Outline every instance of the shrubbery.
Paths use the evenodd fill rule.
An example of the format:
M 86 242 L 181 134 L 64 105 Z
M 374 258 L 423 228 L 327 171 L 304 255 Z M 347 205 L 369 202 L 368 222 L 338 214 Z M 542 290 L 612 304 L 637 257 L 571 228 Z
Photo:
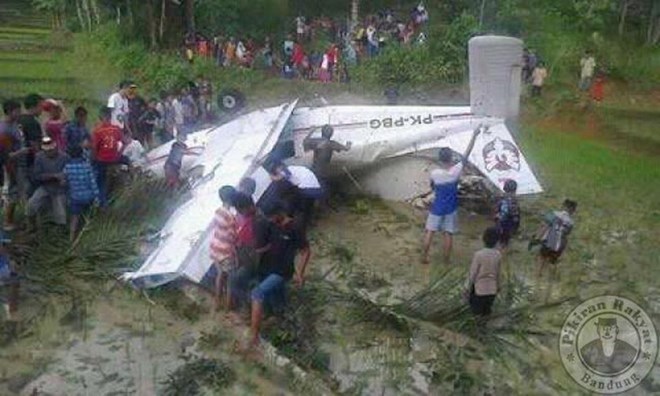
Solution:
M 428 29 L 428 36 L 425 44 L 415 44 L 411 47 L 401 46 L 397 43 L 391 44 L 377 57 L 365 60 L 354 72 L 355 80 L 370 87 L 377 86 L 381 87 L 395 85 L 400 87 L 415 88 L 461 83 L 465 80 L 467 71 L 467 41 L 478 32 L 478 21 L 471 15 L 464 13 L 448 25 L 437 24 Z
M 122 76 L 136 80 L 140 85 L 142 91 L 154 94 L 163 90 L 169 90 L 181 88 L 188 82 L 200 76 L 211 79 L 215 86 L 223 88 L 230 87 L 242 90 L 248 90 L 263 81 L 265 77 L 262 73 L 252 70 L 240 68 L 218 68 L 212 60 L 198 58 L 192 65 L 184 62 L 181 55 L 176 52 L 157 52 L 148 50 L 141 41 L 125 41 L 116 25 L 107 25 L 90 34 L 80 37 L 81 45 L 86 53 L 102 52 L 119 69 Z

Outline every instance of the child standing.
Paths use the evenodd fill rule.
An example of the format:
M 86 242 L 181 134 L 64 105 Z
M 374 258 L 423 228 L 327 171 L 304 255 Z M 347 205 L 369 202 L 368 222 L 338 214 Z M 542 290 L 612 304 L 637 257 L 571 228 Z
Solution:
M 470 269 L 468 281 L 468 286 L 469 302 L 472 312 L 476 315 L 481 317 L 490 315 L 492 306 L 499 289 L 500 281 L 500 266 L 502 257 L 500 251 L 496 248 L 499 238 L 499 233 L 498 229 L 494 227 L 487 228 L 482 237 L 485 247 L 474 254 Z
M 213 234 L 210 245 L 210 255 L 216 269 L 215 292 L 215 310 L 219 309 L 224 300 L 229 307 L 229 294 L 227 284 L 229 273 L 237 268 L 236 258 L 236 250 L 238 230 L 236 214 L 234 207 L 234 201 L 237 194 L 236 190 L 231 186 L 227 185 L 220 188 L 218 192 L 222 205 L 216 210 L 213 222 Z
M 536 236 L 536 242 L 540 242 L 541 246 L 538 257 L 539 265 L 538 276 L 540 277 L 548 264 L 552 264 L 553 272 L 556 272 L 556 265 L 567 245 L 567 238 L 574 226 L 574 222 L 572 218 L 577 208 L 577 202 L 569 199 L 565 199 L 562 210 L 558 211 L 553 211 L 544 216 L 544 223 L 540 228 Z M 535 241 L 530 244 L 534 245 Z
M 515 180 L 509 179 L 504 184 L 503 188 L 505 195 L 499 202 L 497 206 L 496 221 L 496 225 L 499 232 L 499 244 L 502 249 L 506 249 L 508 246 L 511 238 L 518 230 L 520 223 L 520 211 L 517 199 L 516 200 L 517 183 Z
M 532 73 L 532 97 L 540 97 L 542 93 L 542 88 L 544 84 L 544 80 L 547 78 L 548 74 L 547 70 L 545 67 L 544 62 L 540 61 L 534 69 Z
M 99 190 L 94 172 L 90 163 L 84 156 L 83 149 L 79 145 L 71 148 L 69 153 L 70 157 L 63 170 L 68 187 L 70 212 L 71 216 L 70 225 L 70 239 L 73 243 L 77 234 L 80 216 L 85 211 L 89 209 L 95 201 L 99 199 Z

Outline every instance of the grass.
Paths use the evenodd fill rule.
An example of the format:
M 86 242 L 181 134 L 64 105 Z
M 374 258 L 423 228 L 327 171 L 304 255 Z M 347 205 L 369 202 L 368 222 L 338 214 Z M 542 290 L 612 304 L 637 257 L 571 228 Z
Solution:
M 642 155 L 612 148 L 598 137 L 591 141 L 572 132 L 548 127 L 531 126 L 525 129 L 521 142 L 527 157 L 531 160 L 547 191 L 541 199 L 528 203 L 528 209 L 533 213 L 540 213 L 542 209 L 559 206 L 563 198 L 568 197 L 578 200 L 577 226 L 561 270 L 562 278 L 561 287 L 566 287 L 566 292 L 582 296 L 592 296 L 602 292 L 619 293 L 643 300 L 649 287 L 659 287 L 660 282 L 657 278 L 648 276 L 656 264 L 660 249 L 654 241 L 660 240 L 660 184 L 656 182 L 660 177 L 660 161 L 657 157 Z
M 536 170 L 546 190 L 543 196 L 524 201 L 525 223 L 534 225 L 536 213 L 559 206 L 564 197 L 576 198 L 580 204 L 577 219 L 577 227 L 560 269 L 560 279 L 554 286 L 562 295 L 586 298 L 602 292 L 617 293 L 643 301 L 650 287 L 659 287 L 657 277 L 652 276 L 660 251 L 657 245 L 660 235 L 660 160 L 656 157 L 637 154 L 628 147 L 614 150 L 607 137 L 597 135 L 590 139 L 564 125 L 540 124 L 533 120 L 523 125 L 520 142 L 528 159 Z M 79 37 L 44 35 L 45 29 L 3 26 L 0 30 L 0 46 L 18 44 L 27 50 L 0 51 L 0 96 L 22 96 L 33 91 L 65 99 L 70 108 L 81 103 L 91 105 L 102 103 L 123 72 L 110 64 L 106 54 Z M 107 260 L 107 254 L 116 255 L 118 249 L 136 263 L 135 253 L 125 235 L 138 236 L 144 231 L 143 226 L 132 220 L 129 228 L 117 226 L 118 220 L 105 229 L 98 224 L 112 214 L 94 220 L 76 251 L 60 254 L 67 249 L 60 244 L 49 247 L 44 243 L 36 244 L 33 251 L 38 255 L 31 265 L 50 283 L 67 283 L 73 270 L 84 280 L 96 277 L 101 266 L 107 270 L 125 265 L 126 261 Z M 313 98 L 316 93 L 336 98 L 357 87 L 349 85 L 322 85 L 314 83 L 285 81 L 235 69 L 224 71 L 213 69 L 212 76 L 220 89 L 234 83 L 246 91 L 251 101 L 261 104 L 289 100 L 293 97 Z M 326 301 L 316 301 L 323 295 L 308 287 L 300 300 L 300 318 L 290 318 L 279 337 L 290 348 L 289 353 L 298 353 L 305 365 L 322 371 L 327 368 L 325 356 L 316 354 L 316 344 L 305 344 L 297 334 L 301 332 L 314 334 L 324 329 L 304 328 L 298 324 L 307 320 Z M 622 135 L 634 136 L 642 141 L 657 142 L 657 119 L 640 117 L 629 113 L 627 117 L 611 114 L 607 108 L 601 111 L 603 125 L 618 129 Z M 449 354 L 446 359 L 449 364 L 440 365 L 437 373 L 444 382 L 470 389 L 474 378 L 463 367 L 466 358 Z M 328 255 L 351 269 L 361 256 L 359 246 L 337 243 L 328 247 Z M 388 287 L 387 282 L 375 276 L 369 280 L 369 274 L 378 274 L 375 270 L 371 272 L 354 271 L 360 277 L 350 285 L 365 288 Z M 509 265 L 514 273 L 525 274 L 533 264 L 533 256 L 525 253 L 511 255 Z M 544 368 L 560 377 L 564 375 L 557 361 L 541 362 L 535 357 L 529 357 L 538 375 Z M 357 201 L 353 209 L 358 215 L 373 216 L 374 207 L 369 201 Z M 125 210 L 130 214 L 145 208 L 130 208 L 129 202 L 139 202 L 134 194 L 114 209 L 114 216 Z M 187 319 L 193 321 L 199 315 L 185 304 L 168 304 L 172 311 L 183 310 Z M 541 316 L 541 323 L 556 323 L 562 315 Z M 370 309 L 377 307 L 356 297 L 349 301 Z M 374 309 L 373 316 L 399 319 L 394 315 Z M 614 243 L 608 242 L 608 236 L 624 232 L 624 237 Z M 97 283 L 89 282 L 87 289 L 92 290 Z M 614 108 L 623 108 L 623 102 L 616 102 Z M 159 222 L 149 214 L 150 222 Z M 57 46 L 47 47 L 54 42 L 60 42 Z M 582 114 L 577 121 L 585 121 Z M 360 91 L 360 96 L 369 95 Z

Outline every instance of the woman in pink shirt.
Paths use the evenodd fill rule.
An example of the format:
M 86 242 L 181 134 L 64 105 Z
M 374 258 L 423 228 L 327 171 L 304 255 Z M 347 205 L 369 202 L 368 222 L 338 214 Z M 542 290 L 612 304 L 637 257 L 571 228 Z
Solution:
M 44 110 L 49 113 L 49 117 L 44 126 L 45 133 L 54 140 L 59 150 L 63 152 L 66 150 L 66 143 L 64 133 L 66 122 L 63 116 L 63 107 L 61 103 L 52 99 L 50 99 L 44 102 Z

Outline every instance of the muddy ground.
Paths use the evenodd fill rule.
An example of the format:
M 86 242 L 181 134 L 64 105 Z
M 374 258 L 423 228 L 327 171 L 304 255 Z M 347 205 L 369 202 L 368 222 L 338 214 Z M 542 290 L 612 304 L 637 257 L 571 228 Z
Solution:
M 202 358 L 215 359 L 230 367 L 235 376 L 223 389 L 222 394 L 300 394 L 300 378 L 263 357 L 244 356 L 235 352 L 234 345 L 244 339 L 245 326 L 232 324 L 222 313 L 211 312 L 206 294 L 196 291 L 189 297 L 176 290 L 155 291 L 148 296 L 111 282 L 99 286 L 99 294 L 75 301 L 66 299 L 49 301 L 51 305 L 45 311 L 28 300 L 20 309 L 23 318 L 39 315 L 34 328 L 0 350 L 0 393 L 64 395 L 91 394 L 176 394 L 172 376 L 176 370 Z M 348 394 L 415 394 L 433 392 L 430 368 L 423 363 L 431 358 L 426 351 L 424 336 L 406 341 L 400 332 L 374 326 L 369 320 L 353 313 L 341 302 L 327 297 L 324 285 L 360 291 L 376 303 L 391 305 L 409 298 L 432 282 L 447 266 L 440 263 L 438 243 L 431 265 L 420 265 L 420 246 L 424 213 L 407 204 L 390 204 L 371 198 L 345 196 L 318 217 L 311 238 L 313 252 L 309 280 L 304 289 L 291 291 L 292 305 L 305 307 L 303 321 L 293 313 L 281 321 L 270 321 L 265 330 L 266 338 L 305 370 L 320 378 L 329 389 Z M 452 265 L 467 270 L 471 253 L 480 246 L 479 233 L 490 223 L 486 216 L 463 210 Z M 522 242 L 514 244 L 514 255 L 523 255 Z M 531 270 L 532 259 L 530 255 L 529 266 L 515 270 L 526 275 Z

